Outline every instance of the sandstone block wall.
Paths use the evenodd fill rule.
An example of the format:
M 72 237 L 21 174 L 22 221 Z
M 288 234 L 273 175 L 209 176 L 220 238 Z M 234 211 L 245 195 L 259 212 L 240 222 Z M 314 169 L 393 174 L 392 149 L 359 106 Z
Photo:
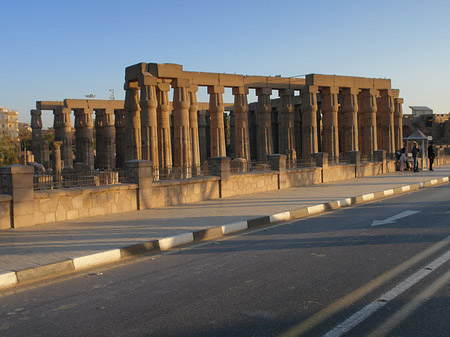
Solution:
M 363 177 L 367 176 L 380 175 L 382 174 L 382 164 L 380 163 L 361 163 L 361 164 L 358 177 Z
M 152 183 L 152 208 L 171 206 L 180 204 L 191 203 L 199 201 L 219 198 L 219 177 L 209 177 L 207 178 L 195 178 L 187 180 L 180 180 L 156 182 Z
M 286 188 L 299 186 L 308 185 L 318 184 L 322 182 L 322 168 L 313 168 L 311 169 L 306 169 L 286 170 L 286 178 L 284 184 L 282 184 L 281 188 Z
M 346 164 L 348 165 L 336 165 L 330 166 L 326 169 L 324 170 L 323 175 L 323 181 L 324 183 L 342 180 L 346 180 L 355 178 L 355 165 L 351 164 Z
M 246 194 L 257 193 L 274 190 L 278 190 L 278 172 L 268 171 L 264 172 L 257 172 L 243 173 L 231 175 L 228 181 L 222 181 L 222 197 L 229 197 L 233 196 Z
M 0 229 L 6 229 L 11 228 L 11 207 L 12 197 L 8 195 L 0 195 Z
M 85 217 L 119 213 L 130 211 L 137 210 L 137 185 L 133 184 L 125 184 L 106 187 L 78 188 L 64 190 L 42 191 L 35 192 L 34 209 L 36 224 L 40 224 L 52 222 L 70 220 Z

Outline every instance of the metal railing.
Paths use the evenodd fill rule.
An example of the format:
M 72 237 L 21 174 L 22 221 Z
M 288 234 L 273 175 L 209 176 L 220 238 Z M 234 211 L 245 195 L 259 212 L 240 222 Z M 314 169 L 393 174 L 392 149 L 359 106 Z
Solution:
M 208 171 L 208 167 L 209 166 L 205 165 L 201 167 L 187 167 L 181 168 L 159 169 L 153 169 L 152 173 L 154 182 L 181 179 L 188 179 L 197 177 L 208 176 L 209 172 Z
M 106 185 L 121 184 L 127 182 L 127 174 L 125 169 L 118 169 L 114 170 L 94 171 L 64 171 L 60 173 L 55 172 L 35 173 L 33 176 L 33 184 L 34 190 L 48 190 L 69 188 L 78 187 L 90 187 Z

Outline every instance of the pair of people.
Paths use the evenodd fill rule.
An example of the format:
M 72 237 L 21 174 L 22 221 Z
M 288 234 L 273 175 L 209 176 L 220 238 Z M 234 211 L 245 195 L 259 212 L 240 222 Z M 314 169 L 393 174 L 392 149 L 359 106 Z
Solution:
M 414 165 L 414 172 L 418 172 L 418 158 L 420 151 L 420 150 L 416 142 L 414 142 L 413 145 L 411 152 L 412 154 Z M 433 164 L 435 156 L 435 154 L 432 141 L 430 144 L 427 149 L 429 162 L 429 170 L 433 172 Z

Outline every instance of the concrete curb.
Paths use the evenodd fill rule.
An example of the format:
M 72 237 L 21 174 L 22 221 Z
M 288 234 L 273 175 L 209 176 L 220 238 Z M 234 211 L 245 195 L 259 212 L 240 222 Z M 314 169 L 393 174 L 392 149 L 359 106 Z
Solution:
M 0 273 L 0 290 L 11 287 L 29 283 L 44 279 L 58 276 L 122 260 L 129 257 L 151 252 L 163 251 L 179 246 L 194 242 L 210 240 L 226 235 L 273 223 L 301 218 L 322 213 L 327 211 L 364 203 L 425 188 L 444 183 L 449 182 L 449 177 L 443 177 L 414 184 L 344 199 L 293 210 L 243 221 L 177 235 L 147 242 L 75 258 L 60 262 L 23 270 Z

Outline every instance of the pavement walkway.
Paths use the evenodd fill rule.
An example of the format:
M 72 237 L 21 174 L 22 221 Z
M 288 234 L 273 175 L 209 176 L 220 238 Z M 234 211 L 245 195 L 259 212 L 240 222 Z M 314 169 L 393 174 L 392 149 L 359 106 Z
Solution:
M 253 224 L 261 224 L 285 220 L 322 211 L 326 208 L 333 208 L 373 200 L 371 194 L 377 192 L 382 193 L 381 197 L 406 192 L 409 188 L 400 189 L 402 186 L 421 187 L 447 182 L 450 175 L 450 165 L 435 166 L 435 171 L 405 172 L 397 172 L 385 175 L 359 178 L 331 183 L 298 187 L 255 194 L 206 201 L 163 208 L 94 217 L 14 229 L 0 230 L 0 288 L 7 287 L 96 265 L 119 260 L 132 254 L 137 254 L 156 249 L 166 249 L 177 245 L 249 228 Z M 327 204 L 339 200 L 341 204 Z

